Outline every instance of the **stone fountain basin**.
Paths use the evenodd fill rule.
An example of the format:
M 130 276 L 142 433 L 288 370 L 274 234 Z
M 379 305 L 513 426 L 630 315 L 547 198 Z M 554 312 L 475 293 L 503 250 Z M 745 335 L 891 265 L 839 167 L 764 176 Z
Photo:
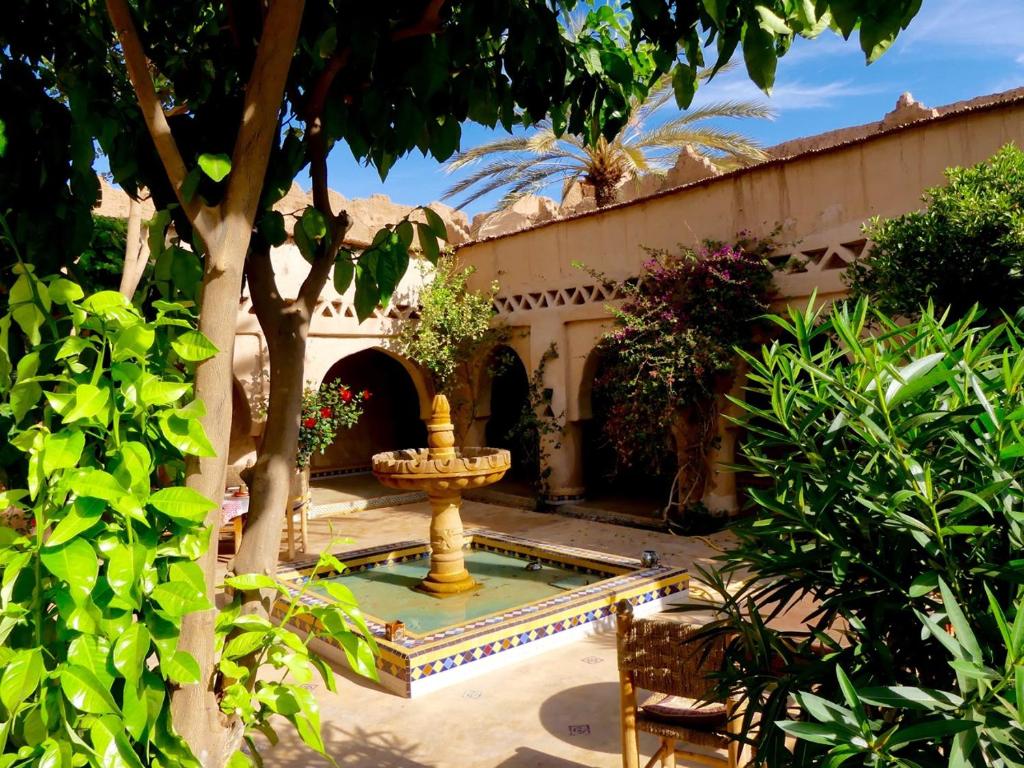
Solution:
M 465 448 L 457 451 L 455 457 L 431 458 L 427 448 L 402 450 L 376 454 L 372 460 L 373 473 L 383 484 L 400 489 L 420 489 L 435 488 L 440 491 L 449 490 L 453 491 L 489 485 L 501 479 L 511 466 L 511 458 L 509 450 L 492 448 Z

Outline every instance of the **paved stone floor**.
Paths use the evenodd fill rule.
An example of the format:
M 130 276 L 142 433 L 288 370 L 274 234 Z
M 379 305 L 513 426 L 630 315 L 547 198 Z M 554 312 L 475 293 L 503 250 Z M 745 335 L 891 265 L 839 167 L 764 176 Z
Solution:
M 337 694 L 315 687 L 322 711 L 324 737 L 331 755 L 342 766 L 379 766 L 383 768 L 602 768 L 620 765 L 617 684 L 614 633 L 604 633 L 413 700 L 402 699 L 361 680 L 339 674 Z M 466 524 L 629 556 L 638 556 L 643 549 L 656 549 L 667 563 L 689 566 L 708 562 L 718 548 L 729 545 L 729 533 L 703 538 L 690 538 L 468 501 L 462 512 Z M 430 509 L 425 502 L 392 508 L 370 510 L 311 522 L 312 550 L 341 535 L 353 540 L 336 548 L 341 551 L 393 541 L 426 537 Z M 328 765 L 304 747 L 287 724 L 282 725 L 282 743 L 263 752 L 266 765 L 281 768 Z M 654 743 L 644 742 L 647 755 L 653 753 Z

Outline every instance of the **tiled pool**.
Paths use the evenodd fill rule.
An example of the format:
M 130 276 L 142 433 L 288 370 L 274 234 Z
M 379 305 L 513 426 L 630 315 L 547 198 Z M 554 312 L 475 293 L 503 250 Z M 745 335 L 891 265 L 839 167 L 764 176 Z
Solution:
M 426 571 L 430 547 L 426 541 L 410 541 L 342 554 L 346 573 L 325 576 L 342 580 L 355 593 L 381 648 L 377 662 L 382 685 L 403 696 L 411 698 L 614 626 L 615 603 L 627 598 L 638 616 L 662 610 L 668 598 L 686 593 L 688 582 L 687 570 L 663 565 L 644 567 L 639 560 L 533 540 L 490 531 L 476 530 L 465 533 L 467 567 L 483 588 L 462 596 L 438 598 L 411 590 Z M 283 567 L 278 574 L 285 582 L 306 579 L 316 560 Z M 327 642 L 315 641 L 312 647 L 331 661 L 344 664 L 342 651 Z M 390 641 L 384 639 L 386 622 L 403 620 L 407 630 L 403 637 Z M 330 596 L 310 590 L 303 599 L 311 602 L 331 602 Z M 524 566 L 532 559 L 543 565 L 541 571 L 527 571 Z

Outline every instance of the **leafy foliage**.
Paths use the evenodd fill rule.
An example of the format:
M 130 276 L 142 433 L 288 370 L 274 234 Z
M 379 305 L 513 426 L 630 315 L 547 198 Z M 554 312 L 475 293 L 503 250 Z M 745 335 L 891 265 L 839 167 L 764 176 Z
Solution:
M 170 724 L 169 687 L 198 682 L 197 662 L 177 645 L 183 615 L 210 607 L 203 574 L 194 561 L 208 546 L 207 515 L 217 504 L 184 487 L 160 487 L 162 479 L 182 476 L 185 456 L 209 456 L 212 452 L 200 422 L 204 404 L 191 398 L 188 367 L 212 353 L 183 355 L 183 342 L 197 336 L 189 310 L 181 305 L 157 301 L 154 318 L 148 320 L 120 294 L 109 290 L 85 296 L 80 286 L 62 277 L 38 279 L 30 266 L 21 265 L 10 289 L 9 311 L 0 318 L 0 430 L 10 438 L 2 456 L 6 488 L 0 490 L 0 509 L 21 508 L 31 519 L 20 530 L 0 526 L 0 638 L 2 726 L 0 730 L 0 765 L 31 764 L 50 765 L 199 766 Z
M 524 477 L 529 478 L 535 490 L 543 500 L 549 490 L 548 482 L 551 472 L 547 459 L 551 449 L 559 449 L 564 431 L 564 412 L 556 414 L 552 408 L 553 392 L 543 384 L 548 363 L 558 358 L 557 346 L 553 341 L 542 355 L 536 368 L 527 379 L 526 397 L 505 436 L 512 447 L 514 462 Z M 491 365 L 491 375 L 499 375 L 503 369 L 520 364 L 515 352 L 510 347 L 502 346 L 497 350 Z
M 74 272 L 86 294 L 104 290 L 117 290 L 120 284 L 120 280 L 124 265 L 126 246 L 126 220 L 104 216 L 94 215 L 92 219 L 92 234 L 88 247 L 83 250 L 74 266 Z
M 747 697 L 764 723 L 788 720 L 789 696 L 802 690 L 804 709 L 816 719 L 840 717 L 835 707 L 857 708 L 835 669 L 840 667 L 866 702 L 879 699 L 879 687 L 947 691 L 951 696 L 915 704 L 912 691 L 870 715 L 870 733 L 861 733 L 862 722 L 846 722 L 858 735 L 820 723 L 785 726 L 790 733 L 806 736 L 791 754 L 777 729 L 768 727 L 755 733 L 759 756 L 772 766 L 839 764 L 821 746 L 842 742 L 867 765 L 946 765 L 950 754 L 962 754 L 952 765 L 1011 765 L 1020 763 L 1019 714 L 1024 701 L 1018 681 L 1021 640 L 1021 547 L 1024 542 L 1024 499 L 1019 480 L 1024 469 L 1024 333 L 1010 322 L 986 329 L 977 311 L 951 322 L 928 308 L 917 322 L 902 326 L 862 301 L 825 311 L 813 307 L 774 319 L 786 337 L 745 358 L 751 369 L 742 425 L 747 431 L 742 469 L 761 479 L 764 487 L 750 489 L 755 515 L 733 527 L 740 544 L 719 558 L 720 572 L 703 575 L 722 592 L 725 616 L 708 629 L 731 637 L 722 688 Z M 802 601 L 812 607 L 807 628 L 787 630 L 768 628 L 764 622 Z M 980 722 L 973 734 L 953 737 L 954 726 L 943 726 L 925 740 L 910 739 L 936 717 Z M 877 737 L 880 745 L 894 726 L 888 742 L 903 763 L 872 762 L 864 753 L 864 739 Z M 724 588 L 729 580 L 744 582 L 738 592 Z
M 362 414 L 362 405 L 373 396 L 369 390 L 354 392 L 346 385 L 332 382 L 317 388 L 308 385 L 303 394 L 299 433 L 299 443 L 297 457 L 297 467 L 302 468 L 308 466 L 311 456 L 315 453 L 323 453 L 335 440 L 339 431 L 343 428 L 349 428 L 355 425 Z
M 470 379 L 469 367 L 478 357 L 480 352 L 500 342 L 507 332 L 490 324 L 495 314 L 493 301 L 499 287 L 495 280 L 487 293 L 469 290 L 468 282 L 475 269 L 471 267 L 461 268 L 453 255 L 445 254 L 437 263 L 430 282 L 419 293 L 419 315 L 416 320 L 404 325 L 397 338 L 397 350 L 426 369 L 429 373 L 435 390 L 453 398 L 457 384 L 457 376 L 461 373 L 463 382 Z
M 324 549 L 311 573 L 297 590 L 266 575 L 252 574 L 228 577 L 225 585 L 238 592 L 260 589 L 276 593 L 278 621 L 243 612 L 240 594 L 218 615 L 217 630 L 221 641 L 219 670 L 226 680 L 221 705 L 224 712 L 238 716 L 244 724 L 252 756 L 259 755 L 253 736 L 259 732 L 276 744 L 277 736 L 273 721 L 276 715 L 290 721 L 306 745 L 330 760 L 321 733 L 319 706 L 312 692 L 306 687 L 318 673 L 330 692 L 336 691 L 334 671 L 320 656 L 308 649 L 312 639 L 331 639 L 342 649 L 352 670 L 377 682 L 376 656 L 379 649 L 350 589 L 339 583 L 317 579 L 321 572 L 343 573 L 346 566 L 330 553 L 333 543 Z M 262 763 L 239 751 L 235 753 L 231 766 L 237 768 Z M 303 600 L 313 588 L 326 593 L 330 599 L 311 605 Z M 302 641 L 290 627 L 290 623 L 308 627 L 307 637 Z M 276 673 L 282 675 L 281 680 L 270 676 Z
M 735 346 L 750 345 L 757 319 L 767 310 L 772 274 L 762 255 L 771 244 L 744 237 L 735 245 L 708 244 L 698 251 L 683 250 L 680 254 L 653 251 L 637 282 L 623 285 L 627 298 L 622 308 L 612 308 L 616 328 L 603 336 L 595 349 L 602 364 L 593 385 L 595 399 L 605 404 L 603 432 L 622 466 L 662 467 L 675 458 L 671 450 L 671 422 L 675 411 L 706 403 L 720 390 L 722 380 L 731 380 L 736 364 Z
M 855 295 L 870 297 L 883 311 L 913 317 L 931 300 L 939 307 L 950 307 L 955 316 L 965 313 L 975 303 L 995 312 L 1014 312 L 1024 306 L 1024 152 L 1009 144 L 986 162 L 970 168 L 947 169 L 948 186 L 932 188 L 924 195 L 925 209 L 887 220 L 873 219 L 864 230 L 873 243 L 869 252 L 849 268 L 847 278 Z

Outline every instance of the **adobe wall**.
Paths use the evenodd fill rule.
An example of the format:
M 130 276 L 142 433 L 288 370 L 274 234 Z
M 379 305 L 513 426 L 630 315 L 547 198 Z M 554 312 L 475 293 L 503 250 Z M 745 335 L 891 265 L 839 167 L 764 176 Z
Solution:
M 527 368 L 534 371 L 543 352 L 554 342 L 560 355 L 545 371 L 545 384 L 553 390 L 553 411 L 566 414 L 566 436 L 551 458 L 551 494 L 558 501 L 583 497 L 580 439 L 582 421 L 590 417 L 588 359 L 597 339 L 609 325 L 608 304 L 616 300 L 615 291 L 573 265 L 577 261 L 617 282 L 639 274 L 646 248 L 674 250 L 678 244 L 693 246 L 706 239 L 731 241 L 743 229 L 763 237 L 779 227 L 775 240 L 782 243 L 774 262 L 788 267 L 777 275 L 778 303 L 803 302 L 816 290 L 820 300 L 844 294 L 843 271 L 866 247 L 861 225 L 872 216 L 891 217 L 919 208 L 923 189 L 944 183 L 943 169 L 980 163 L 1010 141 L 1024 146 L 1024 95 L 1021 91 L 924 115 L 907 125 L 884 125 L 848 141 L 688 185 L 638 200 L 459 247 L 459 260 L 476 268 L 474 287 L 484 289 L 498 274 L 501 288 L 496 301 L 500 321 L 526 330 Z M 723 475 L 710 503 L 728 507 L 734 492 Z

